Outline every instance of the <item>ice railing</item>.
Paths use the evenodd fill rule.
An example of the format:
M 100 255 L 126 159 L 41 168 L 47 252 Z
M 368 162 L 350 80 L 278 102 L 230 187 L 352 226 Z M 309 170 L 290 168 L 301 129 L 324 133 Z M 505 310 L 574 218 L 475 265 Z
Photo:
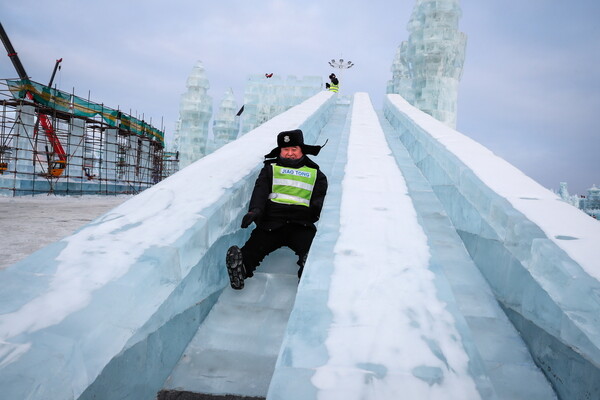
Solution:
M 244 242 L 249 230 L 239 230 L 239 224 L 265 153 L 275 146 L 277 132 L 299 128 L 304 131 L 307 144 L 313 142 L 328 119 L 335 98 L 331 92 L 321 92 L 129 200 L 69 236 L 39 251 L 22 261 L 0 272 L 0 384 L 5 398 L 49 399 L 86 398 L 124 398 L 135 391 L 137 398 L 154 398 L 181 353 L 222 290 L 228 283 L 223 256 L 230 245 Z
M 600 394 L 600 266 L 597 255 L 600 239 L 600 223 L 568 204 L 481 145 L 411 106 L 400 95 L 388 95 L 384 102 L 384 114 L 399 134 L 415 163 L 429 181 L 473 259 L 492 287 L 499 302 L 528 345 L 536 362 L 546 374 L 560 396 L 566 398 L 591 398 Z

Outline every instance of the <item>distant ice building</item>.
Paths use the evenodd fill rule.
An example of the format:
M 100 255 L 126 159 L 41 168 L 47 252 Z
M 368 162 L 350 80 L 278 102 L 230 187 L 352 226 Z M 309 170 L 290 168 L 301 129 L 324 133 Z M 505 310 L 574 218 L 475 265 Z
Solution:
M 387 93 L 399 93 L 411 104 L 449 126 L 455 129 L 457 116 L 458 85 L 462 75 L 466 45 L 466 35 L 458 30 L 458 23 L 461 16 L 459 0 L 417 0 L 408 26 L 409 34 L 409 41 L 402 42 L 398 48 L 392 66 L 392 78 L 388 83 Z
M 295 76 L 291 75 L 284 79 L 277 75 L 269 77 L 257 74 L 249 76 L 245 90 L 244 99 L 244 110 L 242 116 L 242 134 L 246 133 L 279 114 L 299 104 L 322 90 L 322 78 L 317 76 L 309 76 L 299 79 Z
M 181 96 L 180 109 L 180 115 L 174 139 L 175 145 L 175 151 L 179 151 L 179 169 L 184 168 L 207 154 L 206 149 L 209 132 L 209 122 L 212 116 L 212 99 L 207 92 L 210 86 L 205 73 L 205 69 L 201 61 L 198 61 L 189 76 L 186 83 L 187 91 Z
M 588 194 L 581 196 L 569 194 L 566 182 L 561 182 L 558 194 L 562 200 L 580 209 L 589 215 L 597 219 L 600 219 L 600 188 L 597 188 L 594 183 L 588 190 Z
M 239 109 L 237 102 L 234 97 L 233 90 L 230 88 L 225 92 L 224 97 L 214 118 L 212 131 L 213 135 L 213 141 L 211 144 L 209 152 L 211 152 L 236 139 L 238 135 L 240 126 L 240 118 L 236 115 Z
M 585 212 L 589 215 L 597 219 L 600 219 L 600 188 L 596 187 L 595 184 L 588 190 L 587 196 L 581 198 L 579 204 L 579 208 Z

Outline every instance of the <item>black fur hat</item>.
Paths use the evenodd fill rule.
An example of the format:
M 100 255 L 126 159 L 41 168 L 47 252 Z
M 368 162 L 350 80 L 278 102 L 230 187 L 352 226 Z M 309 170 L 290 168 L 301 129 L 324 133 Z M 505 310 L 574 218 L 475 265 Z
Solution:
M 300 146 L 303 154 L 308 155 L 318 155 L 322 147 L 317 145 L 307 145 L 304 143 L 303 132 L 299 129 L 288 131 L 280 132 L 277 137 L 277 143 L 278 147 L 274 148 L 269 154 L 265 155 L 265 158 L 272 158 L 277 157 L 280 153 L 281 148 L 287 147 Z

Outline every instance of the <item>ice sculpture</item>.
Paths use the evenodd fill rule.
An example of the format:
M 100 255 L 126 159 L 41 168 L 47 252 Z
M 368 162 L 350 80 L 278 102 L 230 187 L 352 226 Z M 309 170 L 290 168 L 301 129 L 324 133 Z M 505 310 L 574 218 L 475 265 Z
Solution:
M 568 186 L 566 182 L 560 182 L 560 187 L 558 193 L 562 200 L 576 207 L 580 206 L 579 205 L 579 197 L 576 195 L 570 195 L 568 191 Z
M 409 40 L 400 45 L 392 66 L 393 78 L 388 84 L 388 93 L 398 93 L 416 107 L 451 127 L 456 128 L 458 87 L 465 57 L 466 35 L 458 30 L 458 22 L 461 15 L 459 0 L 417 0 L 408 26 Z
M 230 87 L 226 92 L 213 122 L 213 141 L 208 152 L 211 152 L 236 139 L 239 131 L 240 124 L 239 119 L 236 115 L 238 111 L 238 105 L 233 94 L 233 90 Z
M 198 61 L 189 76 L 186 83 L 187 91 L 181 96 L 180 109 L 180 116 L 175 137 L 175 141 L 176 151 L 179 151 L 180 158 L 179 167 L 182 169 L 206 155 L 206 148 L 209 130 L 208 124 L 212 116 L 212 98 L 206 93 L 210 86 L 207 78 L 205 74 L 205 69 L 202 62 Z
M 263 75 L 256 74 L 249 76 L 244 97 L 244 111 L 242 115 L 242 134 L 246 133 L 277 115 L 300 103 L 322 90 L 322 81 L 321 77 L 315 76 L 309 76 L 299 79 L 295 76 L 291 75 L 286 77 L 285 79 L 277 75 Z

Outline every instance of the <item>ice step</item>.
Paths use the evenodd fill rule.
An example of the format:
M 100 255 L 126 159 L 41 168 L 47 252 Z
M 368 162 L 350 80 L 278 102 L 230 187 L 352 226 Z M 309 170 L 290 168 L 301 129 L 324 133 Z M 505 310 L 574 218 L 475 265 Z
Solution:
M 289 316 L 294 303 L 298 283 L 296 257 L 291 250 L 284 248 L 273 253 L 265 259 L 253 277 L 246 280 L 244 289 L 239 291 L 228 288 L 224 290 L 217 302 L 191 341 L 159 394 L 159 399 L 234 399 L 265 398 L 271 379 Z

